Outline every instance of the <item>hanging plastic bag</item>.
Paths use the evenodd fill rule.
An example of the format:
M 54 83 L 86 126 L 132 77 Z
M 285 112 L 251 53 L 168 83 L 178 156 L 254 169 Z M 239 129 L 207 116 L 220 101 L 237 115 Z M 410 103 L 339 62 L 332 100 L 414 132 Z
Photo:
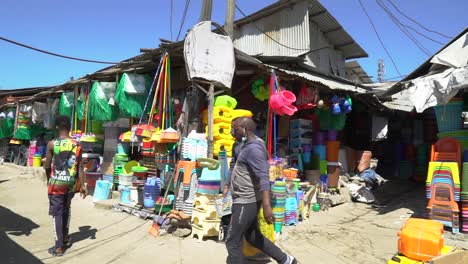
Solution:
M 115 96 L 115 100 L 118 104 L 120 111 L 121 115 L 125 117 L 140 118 L 142 114 L 145 103 L 148 96 L 153 96 L 149 93 L 148 95 L 151 84 L 150 80 L 145 74 L 145 92 L 142 94 L 132 94 L 126 92 L 126 86 L 125 82 L 126 82 L 124 78 L 121 79 L 116 90 Z M 148 107 L 147 111 L 149 112 L 150 110 Z
M 72 117 L 73 105 L 74 97 L 74 93 L 72 92 L 65 92 L 61 94 L 59 110 L 60 115 L 69 116 L 67 117 Z
M 115 94 L 116 88 L 116 82 L 94 82 L 89 95 L 89 108 L 90 116 L 92 120 L 106 121 L 112 121 L 117 119 L 118 115 L 118 110 L 116 106 L 109 104 L 109 100 L 113 99 Z
M 32 110 L 32 121 L 35 125 L 36 124 L 43 122 L 48 111 L 47 105 L 46 103 L 34 102 Z
M 144 95 L 146 92 L 146 87 L 147 89 L 145 75 L 139 74 L 124 73 L 122 76 L 121 82 L 124 87 L 124 89 L 127 94 L 136 95 Z

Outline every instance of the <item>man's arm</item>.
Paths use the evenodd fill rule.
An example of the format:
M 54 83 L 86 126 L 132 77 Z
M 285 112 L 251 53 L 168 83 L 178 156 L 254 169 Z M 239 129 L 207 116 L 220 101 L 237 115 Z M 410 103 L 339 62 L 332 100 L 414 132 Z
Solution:
M 45 171 L 46 173 L 47 179 L 48 181 L 51 176 L 51 167 L 53 155 L 54 142 L 53 141 L 49 141 L 51 142 L 48 142 L 46 150 L 46 156 L 44 166 Z
M 253 147 L 255 148 L 249 149 L 247 161 L 248 165 L 251 169 L 255 176 L 259 179 L 260 185 L 260 191 L 262 194 L 262 198 L 263 210 L 264 216 L 268 224 L 273 224 L 274 220 L 272 212 L 270 197 L 269 169 L 269 165 L 265 150 L 259 147 Z
M 87 194 L 86 191 L 85 181 L 86 181 L 84 169 L 81 159 L 81 148 L 79 145 L 76 153 L 78 161 L 78 172 L 79 186 L 78 186 L 80 193 L 84 200 Z
M 234 166 L 235 166 L 238 154 L 239 143 L 237 142 L 235 142 L 233 146 L 232 157 L 229 166 L 228 176 L 227 177 L 224 188 L 223 195 L 226 195 L 229 190 L 230 185 L 231 181 L 231 177 Z

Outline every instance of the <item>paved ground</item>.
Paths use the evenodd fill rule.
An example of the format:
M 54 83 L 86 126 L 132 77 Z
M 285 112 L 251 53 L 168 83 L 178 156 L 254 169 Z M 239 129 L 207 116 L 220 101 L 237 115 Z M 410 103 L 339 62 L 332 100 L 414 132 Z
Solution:
M 0 263 L 131 263 L 149 261 L 160 263 L 225 263 L 226 252 L 224 244 L 213 241 L 199 242 L 193 239 L 181 239 L 171 236 L 155 238 L 147 234 L 151 223 L 126 214 L 94 208 L 91 196 L 83 200 L 76 196 L 72 205 L 71 236 L 74 243 L 64 257 L 56 258 L 49 255 L 46 250 L 53 244 L 51 220 L 47 213 L 48 204 L 45 181 L 38 172 L 34 172 L 29 169 L 0 165 Z M 327 212 L 314 213 L 311 219 L 294 227 L 287 227 L 279 242 L 281 247 L 297 257 L 300 263 L 384 263 L 396 252 L 397 238 L 396 233 L 404 221 L 413 214 L 421 215 L 425 206 L 424 189 L 408 183 L 388 183 L 388 188 L 383 189 L 379 197 L 382 202 L 387 203 L 386 207 L 376 209 L 363 204 L 350 203 L 333 208 Z M 446 239 L 449 244 L 468 247 L 467 238 L 453 236 L 447 232 Z M 389 196 L 394 198 L 389 202 Z

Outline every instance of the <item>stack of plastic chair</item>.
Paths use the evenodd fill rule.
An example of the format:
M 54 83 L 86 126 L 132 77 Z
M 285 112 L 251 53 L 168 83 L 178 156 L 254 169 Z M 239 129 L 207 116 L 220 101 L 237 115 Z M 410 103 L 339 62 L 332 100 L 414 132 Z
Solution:
M 448 184 L 453 188 L 454 192 L 453 193 L 455 201 L 460 201 L 461 195 L 461 187 L 459 173 L 456 169 L 452 173 L 452 170 L 450 166 L 444 166 L 445 163 L 435 162 L 431 162 L 432 166 L 431 165 L 428 171 L 428 177 L 426 183 L 426 196 L 430 200 L 432 187 L 436 184 L 440 183 L 444 183 Z M 457 168 L 457 164 L 452 162 L 452 167 Z
M 460 170 L 462 166 L 461 160 L 462 158 L 461 151 L 461 146 L 459 141 L 455 139 L 451 138 L 442 138 L 437 141 L 433 146 L 432 144 L 431 153 L 431 161 L 457 162 L 459 166 Z
M 442 183 L 437 183 L 432 186 L 431 193 L 431 197 L 427 206 L 428 211 L 428 215 L 430 219 L 438 221 L 444 225 L 452 228 L 452 233 L 459 233 L 459 208 L 457 202 L 455 201 L 453 193 L 454 193 L 453 188 L 450 184 Z
M 208 148 L 207 141 L 203 139 L 193 138 L 188 137 L 183 139 L 182 151 L 182 155 L 184 159 L 190 159 L 191 161 L 195 161 L 200 158 L 206 158 L 207 156 Z
M 287 199 L 286 197 L 285 212 L 285 217 L 284 222 L 285 220 L 285 225 L 296 225 L 297 223 L 297 207 L 298 209 L 297 198 L 295 197 L 288 197 Z
M 468 162 L 464 162 L 463 165 L 463 174 L 461 188 L 461 203 L 462 219 L 461 228 L 463 232 L 468 232 Z

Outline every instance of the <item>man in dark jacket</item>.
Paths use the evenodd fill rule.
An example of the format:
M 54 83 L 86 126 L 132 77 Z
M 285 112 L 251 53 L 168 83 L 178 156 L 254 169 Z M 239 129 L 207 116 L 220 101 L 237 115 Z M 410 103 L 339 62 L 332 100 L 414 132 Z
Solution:
M 242 242 L 244 237 L 251 244 L 281 264 L 288 264 L 297 263 L 295 258 L 286 254 L 269 240 L 263 236 L 259 229 L 257 219 L 260 206 L 263 206 L 263 213 L 266 220 L 269 224 L 273 224 L 274 220 L 270 200 L 269 166 L 267 150 L 263 141 L 255 135 L 255 122 L 250 118 L 241 117 L 233 120 L 232 125 L 232 134 L 240 144 L 235 145 L 233 152 L 233 162 L 230 169 L 228 183 L 230 185 L 225 187 L 225 193 L 230 189 L 233 201 L 231 221 L 226 240 L 226 245 L 228 252 L 227 264 L 236 264 L 243 263 L 244 259 L 242 252 Z

